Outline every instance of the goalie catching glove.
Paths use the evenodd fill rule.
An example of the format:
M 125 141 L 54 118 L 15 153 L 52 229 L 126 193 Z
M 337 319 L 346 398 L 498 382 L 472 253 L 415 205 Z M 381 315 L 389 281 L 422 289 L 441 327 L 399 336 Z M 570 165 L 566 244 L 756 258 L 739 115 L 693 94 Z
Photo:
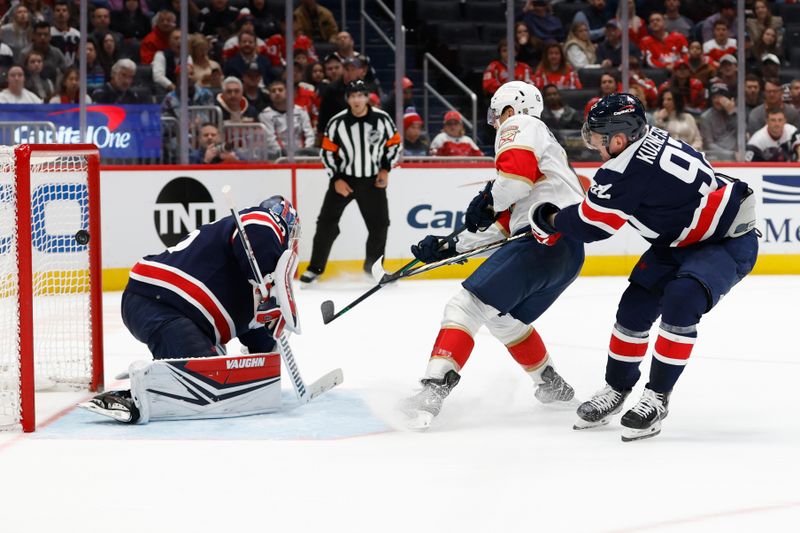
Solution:
M 500 215 L 495 212 L 493 205 L 494 201 L 492 193 L 492 187 L 494 182 L 490 181 L 486 185 L 484 189 L 471 201 L 465 213 L 464 222 L 466 228 L 469 232 L 474 233 L 478 231 L 484 231 L 493 225 Z
M 557 231 L 549 221 L 550 216 L 559 212 L 560 210 L 557 205 L 547 202 L 532 205 L 528 216 L 533 236 L 539 243 L 551 246 L 555 244 L 561 237 L 561 233 Z
M 453 257 L 458 254 L 456 247 L 459 238 L 455 236 L 449 238 L 443 237 L 439 237 L 432 235 L 428 235 L 417 244 L 411 246 L 411 251 L 415 258 L 424 263 L 432 263 Z M 467 261 L 466 260 L 458 262 L 459 265 Z

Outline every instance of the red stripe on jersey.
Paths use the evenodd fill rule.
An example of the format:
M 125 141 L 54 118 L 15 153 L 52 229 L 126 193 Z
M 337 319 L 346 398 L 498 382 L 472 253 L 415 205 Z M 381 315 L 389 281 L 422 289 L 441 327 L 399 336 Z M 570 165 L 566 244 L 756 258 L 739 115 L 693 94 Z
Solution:
M 527 179 L 534 182 L 544 175 L 538 167 L 538 162 L 534 153 L 530 150 L 518 148 L 510 148 L 497 155 L 495 163 L 496 168 L 499 173 L 517 176 Z
M 279 242 L 283 245 L 285 237 L 284 237 L 282 229 L 280 227 L 271 216 L 265 213 L 255 212 L 244 214 L 241 218 L 243 227 L 249 224 L 264 224 L 269 226 L 274 232 L 278 238 Z M 235 229 L 231 238 L 232 242 L 236 237 L 239 229 Z
M 655 344 L 655 351 L 660 355 L 666 358 L 682 360 L 687 360 L 691 353 L 693 346 L 691 343 L 683 343 L 671 340 L 659 335 Z
M 224 358 L 204 358 L 192 359 L 186 363 L 185 369 L 198 374 L 222 385 L 230 385 L 274 378 L 280 376 L 280 356 L 276 354 L 256 354 L 246 357 Z
M 609 350 L 615 354 L 628 357 L 644 357 L 647 351 L 648 345 L 648 339 L 644 338 L 641 343 L 635 343 L 626 341 L 621 339 L 612 333 L 611 339 L 609 345 Z
M 458 369 L 462 368 L 468 359 L 474 346 L 474 339 L 466 332 L 460 329 L 452 328 L 442 328 L 439 333 L 436 340 L 431 354 L 431 358 L 438 357 L 450 358 L 458 365 Z
M 694 243 L 698 241 L 705 235 L 714 219 L 718 209 L 719 209 L 727 187 L 723 187 L 709 194 L 706 205 L 702 208 L 697 224 L 687 235 L 684 239 L 677 243 L 678 247 L 686 246 Z
M 541 365 L 547 355 L 547 350 L 538 332 L 532 327 L 530 331 L 526 337 L 512 345 L 507 345 L 508 350 L 517 363 L 523 366 L 527 370 L 531 370 Z
M 510 218 L 511 214 L 510 210 L 505 210 L 500 213 L 499 217 L 496 222 L 500 226 L 502 230 L 505 235 L 509 236 L 511 235 L 510 222 Z
M 153 265 L 146 265 L 138 262 L 132 269 L 132 272 L 144 277 L 155 279 L 169 285 L 175 286 L 190 296 L 200 304 L 213 319 L 213 325 L 220 337 L 220 342 L 227 343 L 232 337 L 232 332 L 222 311 L 211 296 L 204 289 L 188 279 L 183 277 L 179 274 Z
M 614 213 L 603 212 L 595 209 L 588 204 L 587 200 L 584 200 L 580 206 L 581 212 L 584 217 L 590 221 L 601 223 L 614 229 L 615 230 L 619 230 L 627 221 L 626 219 Z

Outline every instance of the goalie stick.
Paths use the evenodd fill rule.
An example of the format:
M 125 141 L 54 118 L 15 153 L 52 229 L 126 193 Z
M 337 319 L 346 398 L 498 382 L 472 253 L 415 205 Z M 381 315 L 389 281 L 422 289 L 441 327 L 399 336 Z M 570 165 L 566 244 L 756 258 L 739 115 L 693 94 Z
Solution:
M 336 369 L 328 373 L 307 387 L 300 373 L 284 330 L 278 337 L 276 341 L 280 355 L 291 377 L 294 389 L 301 404 L 307 403 L 313 399 L 343 382 L 343 374 L 341 369 Z M 262 296 L 265 297 L 268 293 L 265 281 L 255 257 L 252 246 L 246 233 L 239 214 L 232 199 L 230 185 L 225 185 L 222 190 L 234 219 L 243 248 Z

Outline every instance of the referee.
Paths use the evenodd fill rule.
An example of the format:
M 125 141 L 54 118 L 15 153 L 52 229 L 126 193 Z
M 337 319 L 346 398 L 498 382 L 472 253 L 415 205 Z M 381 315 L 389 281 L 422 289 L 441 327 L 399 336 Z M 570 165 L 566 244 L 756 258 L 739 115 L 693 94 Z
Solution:
M 324 272 L 332 246 L 339 233 L 339 222 L 345 208 L 352 200 L 356 201 L 368 231 L 364 269 L 368 274 L 374 262 L 384 255 L 389 221 L 386 191 L 389 171 L 399 158 L 402 145 L 400 137 L 392 120 L 385 112 L 371 107 L 369 103 L 369 91 L 362 80 L 353 80 L 346 87 L 344 94 L 349 108 L 333 116 L 327 125 L 320 153 L 324 165 L 330 178 L 330 183 L 319 214 L 309 267 L 299 279 L 304 283 L 311 283 Z

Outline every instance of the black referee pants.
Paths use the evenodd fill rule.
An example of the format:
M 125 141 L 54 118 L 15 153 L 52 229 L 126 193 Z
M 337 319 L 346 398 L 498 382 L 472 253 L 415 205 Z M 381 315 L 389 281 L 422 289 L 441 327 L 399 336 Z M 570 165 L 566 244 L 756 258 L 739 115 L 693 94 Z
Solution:
M 331 180 L 318 217 L 316 232 L 314 238 L 309 270 L 316 273 L 322 273 L 325 269 L 332 246 L 340 231 L 339 222 L 344 210 L 351 201 L 355 200 L 367 227 L 368 233 L 364 266 L 364 270 L 368 272 L 374 262 L 384 255 L 389 222 L 386 188 L 375 187 L 376 178 L 357 178 L 345 177 L 344 179 L 354 192 L 345 198 L 334 190 L 334 180 Z

